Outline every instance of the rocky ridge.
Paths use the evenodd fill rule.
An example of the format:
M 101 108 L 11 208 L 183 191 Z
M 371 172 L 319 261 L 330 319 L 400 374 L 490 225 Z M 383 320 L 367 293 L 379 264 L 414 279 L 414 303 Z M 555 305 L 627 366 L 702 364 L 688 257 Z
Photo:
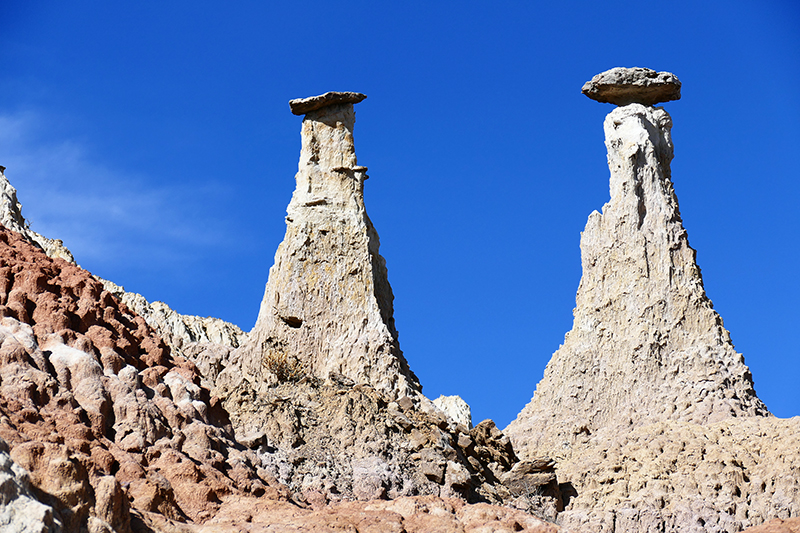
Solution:
M 167 346 L 142 319 L 117 300 L 87 272 L 60 259 L 49 258 L 16 233 L 0 227 L 0 385 L 0 437 L 10 444 L 10 457 L 29 472 L 36 498 L 54 509 L 54 521 L 65 531 L 126 531 L 145 528 L 150 513 L 185 520 L 201 520 L 217 510 L 222 498 L 229 495 L 264 495 L 273 481 L 257 476 L 258 457 L 236 445 L 226 414 L 199 384 L 200 379 L 195 366 L 184 358 L 171 356 Z
M 290 428 L 284 441 L 270 441 L 262 434 L 236 441 L 229 415 L 202 384 L 196 367 L 183 357 L 175 356 L 144 320 L 120 302 L 87 272 L 60 259 L 49 258 L 20 235 L 0 227 L 0 368 L 0 436 L 9 446 L 8 477 L 0 475 L 7 502 L 0 507 L 0 518 L 25 531 L 86 531 L 90 533 L 225 531 L 301 531 L 303 527 L 334 528 L 346 524 L 354 531 L 496 530 L 546 532 L 560 529 L 524 512 L 531 505 L 556 511 L 551 498 L 518 499 L 523 511 L 494 506 L 465 507 L 462 493 L 458 501 L 433 495 L 401 498 L 394 502 L 369 500 L 394 495 L 382 476 L 387 473 L 369 460 L 341 465 L 342 456 L 318 467 L 341 468 L 355 475 L 351 484 L 289 488 L 275 478 L 284 474 L 274 457 L 298 448 L 297 454 L 308 453 L 308 462 L 297 461 L 297 468 L 313 467 L 313 446 L 297 446 L 296 432 Z M 365 387 L 338 386 L 335 391 L 287 385 L 248 405 L 254 410 L 265 408 L 265 422 L 283 429 L 301 411 L 303 428 L 321 402 L 342 411 L 339 418 L 323 413 L 318 419 L 352 426 L 323 429 L 340 438 L 360 438 L 371 447 L 382 429 L 397 434 L 397 448 L 419 457 L 405 457 L 420 483 L 413 492 L 442 494 L 442 487 L 467 486 L 454 474 L 467 471 L 436 452 L 445 446 L 428 442 L 430 438 L 450 439 L 442 413 L 418 414 L 404 401 L 395 406 L 382 404 L 381 395 Z M 514 493 L 496 482 L 492 472 L 507 470 L 514 456 L 507 439 L 489 422 L 461 435 L 449 453 L 466 455 L 482 467 L 492 489 Z M 555 477 L 546 465 L 527 465 L 525 470 L 511 468 L 515 480 L 538 481 L 554 490 Z M 322 430 L 299 435 L 319 447 Z M 436 434 L 425 433 L 425 416 L 434 421 Z M 365 405 L 375 408 L 371 416 L 360 416 Z M 416 444 L 402 444 L 402 440 L 424 439 Z M 412 436 L 402 436 L 406 423 Z
M 179 314 L 161 301 L 149 302 L 140 294 L 126 291 L 123 287 L 102 278 L 95 276 L 104 286 L 106 290 L 147 321 L 166 342 L 176 354 L 192 356 L 201 351 L 207 351 L 209 344 L 217 345 L 218 356 L 203 375 L 215 375 L 221 370 L 219 361 L 223 360 L 227 348 L 235 348 L 241 344 L 245 335 L 243 331 L 237 326 L 217 318 Z M 73 255 L 60 239 L 50 239 L 30 229 L 28 222 L 22 215 L 22 204 L 18 201 L 16 190 L 3 173 L 6 167 L 0 167 L 0 223 L 7 228 L 21 234 L 39 247 L 50 257 L 63 259 L 73 264 L 77 264 Z
M 577 531 L 736 531 L 769 518 L 795 516 L 800 510 L 796 470 L 800 461 L 792 433 L 799 428 L 800 420 L 778 421 L 755 395 L 751 375 L 705 292 L 700 271 L 682 223 L 670 174 L 673 147 L 670 133 L 672 120 L 664 109 L 635 103 L 615 108 L 604 121 L 612 197 L 600 213 L 592 212 L 580 240 L 583 272 L 577 295 L 573 327 L 550 361 L 530 403 L 505 430 L 520 455 L 548 455 L 556 460 L 559 479 L 567 487 L 564 512 L 557 517 L 560 524 Z M 642 87 L 634 81 L 627 89 L 633 99 Z
M 6 167 L 0 166 L 0 223 L 7 228 L 23 235 L 31 242 L 47 253 L 48 256 L 63 259 L 71 263 L 75 264 L 74 258 L 70 251 L 65 247 L 60 239 L 50 239 L 30 229 L 29 225 L 22 215 L 22 206 L 17 197 L 16 190 L 4 175 Z
M 391 313 L 392 297 L 383 261 L 377 253 L 377 237 L 364 211 L 361 189 L 365 175 L 346 184 L 344 193 L 316 183 L 316 190 L 343 196 L 344 212 L 333 211 L 305 219 L 300 238 L 323 232 L 331 224 L 342 224 L 345 231 L 335 233 L 332 248 L 310 248 L 309 263 L 340 262 L 333 274 L 351 276 L 337 295 L 364 289 L 348 301 L 334 299 L 328 306 L 341 305 L 346 317 L 365 317 L 368 325 L 343 340 L 362 339 L 355 347 L 365 351 L 353 360 L 338 352 L 326 371 L 318 373 L 303 352 L 257 352 L 241 332 L 227 330 L 221 321 L 196 323 L 60 259 L 49 257 L 26 235 L 0 228 L 0 352 L 0 438 L 9 442 L 11 459 L 29 472 L 32 496 L 53 519 L 42 531 L 126 532 L 131 531 L 295 531 L 346 526 L 356 531 L 417 531 L 438 530 L 559 531 L 558 527 L 531 516 L 528 511 L 552 518 L 562 508 L 559 488 L 550 460 L 519 462 L 507 438 L 488 420 L 473 428 L 451 419 L 418 391 L 420 387 L 399 351 Z M 352 152 L 352 102 L 313 111 L 322 124 L 311 124 L 308 160 L 323 154 L 322 175 L 313 160 L 297 178 L 315 183 L 343 170 L 330 164 Z M 331 317 L 315 322 L 311 313 L 306 339 L 322 339 Z M 234 382 L 248 356 L 265 365 L 255 374 Z M 294 279 L 294 302 L 301 304 L 305 288 L 319 286 L 302 277 Z M 292 279 L 292 255 L 272 269 L 278 279 Z M 508 503 L 518 510 L 485 504 L 467 507 L 466 502 Z M 340 243 L 352 245 L 341 258 L 336 254 Z M 311 269 L 312 276 L 331 270 L 320 265 Z M 469 406 L 458 404 L 461 418 Z

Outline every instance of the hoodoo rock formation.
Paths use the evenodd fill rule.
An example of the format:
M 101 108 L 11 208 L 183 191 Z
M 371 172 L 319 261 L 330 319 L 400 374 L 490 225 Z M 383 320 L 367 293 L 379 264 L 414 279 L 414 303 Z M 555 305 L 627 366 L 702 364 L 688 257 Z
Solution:
M 223 399 L 239 441 L 257 452 L 271 475 L 305 497 L 325 501 L 346 499 L 395 498 L 419 494 L 461 497 L 469 501 L 511 502 L 553 516 L 562 506 L 553 471 L 513 470 L 518 460 L 507 438 L 489 420 L 472 429 L 467 407 L 462 399 L 458 416 L 451 417 L 419 392 L 421 388 L 400 350 L 393 318 L 393 297 L 383 257 L 378 254 L 378 236 L 366 213 L 362 191 L 367 169 L 357 164 L 352 133 L 355 118 L 353 104 L 366 98 L 361 93 L 330 93 L 289 103 L 296 114 L 305 112 L 297 186 L 288 208 L 287 229 L 270 272 L 257 323 L 242 347 L 232 352 L 226 368 L 217 378 L 213 394 Z M 500 481 L 513 472 L 520 482 L 511 491 Z M 534 501 L 522 494 L 521 482 L 538 489 Z
M 393 315 L 393 297 L 384 260 L 379 254 L 379 238 L 365 210 L 363 191 L 367 168 L 357 164 L 353 135 L 355 116 L 353 104 L 366 98 L 361 93 L 327 93 L 323 96 L 294 100 L 290 104 L 295 113 L 306 113 L 302 125 L 302 145 L 295 190 L 287 210 L 285 238 L 278 248 L 255 326 L 239 355 L 241 364 L 237 369 L 258 390 L 263 390 L 262 383 L 274 382 L 282 377 L 275 372 L 278 361 L 295 367 L 304 374 L 322 379 L 339 376 L 358 384 L 367 384 L 396 399 L 421 389 L 400 350 Z
M 755 486 L 748 478 L 766 479 L 775 461 L 789 461 L 792 473 L 800 466 L 797 449 L 783 460 L 778 457 L 792 445 L 754 438 L 751 432 L 790 436 L 793 422 L 776 421 L 755 394 L 751 375 L 705 292 L 700 271 L 682 223 L 670 174 L 672 156 L 671 119 L 666 110 L 628 101 L 652 101 L 652 72 L 645 69 L 612 69 L 618 93 L 626 96 L 604 121 L 612 197 L 600 213 L 591 213 L 581 239 L 583 273 L 577 295 L 573 327 L 548 365 L 530 403 L 506 429 L 520 455 L 545 454 L 556 459 L 560 481 L 571 483 L 568 509 L 558 518 L 563 525 L 583 531 L 737 531 L 770 517 L 800 512 L 799 477 L 780 482 L 780 487 Z M 680 85 L 673 75 L 660 72 L 660 77 Z M 606 72 L 589 83 L 610 77 Z

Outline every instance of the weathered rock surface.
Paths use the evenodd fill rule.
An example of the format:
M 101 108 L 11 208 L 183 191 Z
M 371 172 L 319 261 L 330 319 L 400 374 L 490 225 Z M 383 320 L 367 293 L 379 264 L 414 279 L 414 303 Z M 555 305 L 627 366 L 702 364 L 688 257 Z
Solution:
M 562 485 L 565 509 L 558 517 L 559 524 L 577 531 L 717 531 L 734 532 L 774 517 L 788 517 L 800 512 L 799 454 L 795 435 L 800 429 L 800 418 L 783 421 L 773 418 L 755 394 L 750 373 L 704 291 L 702 278 L 680 217 L 670 175 L 673 147 L 670 136 L 671 120 L 665 110 L 632 103 L 611 112 L 604 121 L 612 197 L 601 213 L 591 213 L 581 240 L 583 274 L 576 299 L 574 326 L 548 365 L 531 401 L 506 430 L 521 457 L 552 456 Z
M 335 230 L 331 248 L 313 246 L 307 256 L 313 278 L 295 282 L 294 303 L 314 311 L 316 292 L 304 303 L 302 289 L 333 289 L 324 320 L 308 314 L 314 342 L 328 343 L 328 330 L 339 309 L 343 331 L 336 355 L 361 353 L 354 362 L 344 358 L 315 375 L 313 363 L 286 349 L 255 353 L 259 373 L 245 377 L 240 371 L 253 350 L 235 349 L 245 334 L 220 320 L 181 316 L 159 302 L 152 303 L 62 260 L 49 258 L 30 240 L 32 235 L 0 229 L 0 438 L 9 441 L 17 472 L 23 490 L 26 468 L 31 482 L 29 512 L 12 514 L 7 526 L 28 531 L 31 516 L 53 530 L 113 533 L 165 531 L 299 531 L 310 527 L 321 530 L 400 531 L 559 531 L 557 527 L 532 517 L 526 510 L 553 518 L 562 506 L 554 474 L 530 468 L 514 468 L 518 461 L 508 439 L 488 420 L 471 429 L 450 419 L 422 394 L 399 351 L 391 313 L 392 297 L 374 231 L 364 211 L 361 189 L 365 169 L 346 157 L 353 138 L 341 122 L 329 123 L 331 106 L 315 112 L 323 124 L 311 124 L 307 160 L 321 155 L 326 179 L 340 171 L 345 190 L 308 186 L 342 205 L 320 215 L 311 212 L 297 239 Z M 297 180 L 318 184 L 318 161 L 309 161 Z M 329 286 L 315 282 L 331 270 L 349 276 L 342 285 L 336 275 Z M 333 106 L 334 118 L 352 119 L 352 104 Z M 505 502 L 518 510 L 484 504 L 466 506 L 465 501 Z M 267 336 L 265 347 L 291 346 Z M 338 157 L 353 167 L 331 167 Z M 210 393 L 206 386 L 224 395 L 224 403 Z M 226 365 L 233 371 L 226 376 L 219 375 Z M 302 203 L 289 207 L 303 214 Z M 510 489 L 499 481 L 507 475 Z M 400 498 L 393 503 L 374 499 Z
M 22 206 L 17 198 L 15 189 L 4 175 L 5 167 L 0 167 L 0 214 L 0 223 L 6 227 L 23 235 L 51 257 L 60 258 L 74 264 L 75 260 L 70 251 L 65 247 L 60 239 L 50 239 L 30 229 L 29 225 L 22 215 Z
M 558 465 L 559 480 L 575 490 L 565 511 L 558 516 L 558 523 L 570 531 L 598 531 L 621 532 L 645 531 L 706 532 L 735 532 L 777 517 L 785 519 L 800 516 L 800 418 L 746 417 L 702 425 L 677 421 L 664 421 L 616 435 L 603 432 L 592 438 L 567 461 Z
M 287 210 L 285 238 L 278 248 L 269 276 L 256 325 L 223 374 L 221 383 L 227 391 L 246 386 L 260 392 L 288 377 L 275 370 L 292 368 L 307 376 L 325 380 L 333 376 L 340 376 L 357 384 L 367 384 L 392 398 L 400 398 L 421 389 L 400 350 L 393 318 L 393 297 L 384 260 L 379 254 L 379 239 L 364 207 L 363 190 L 366 168 L 357 164 L 353 138 L 355 115 L 352 103 L 337 103 L 308 112 L 302 123 L 302 145 L 296 188 Z
M 653 70 L 644 68 L 629 68 L 617 67 L 596 75 L 582 87 L 582 93 L 596 101 L 623 106 L 633 103 L 637 103 L 649 106 L 664 102 L 680 99 L 681 83 L 674 74 L 667 72 L 657 72 Z
M 800 517 L 795 517 L 784 520 L 778 518 L 756 527 L 746 529 L 743 533 L 800 533 Z
M 139 315 L 164 339 L 174 354 L 186 356 L 191 359 L 197 358 L 203 377 L 208 376 L 208 383 L 211 384 L 224 365 L 230 350 L 237 347 L 242 343 L 245 333 L 236 325 L 214 318 L 179 314 L 162 302 L 149 302 L 140 294 L 125 291 L 123 287 L 102 278 L 95 278 L 103 284 L 105 289 Z M 50 239 L 30 229 L 28 222 L 22 215 L 22 206 L 16 197 L 16 190 L 0 171 L 0 222 L 7 228 L 18 233 L 40 248 L 50 257 L 63 259 L 75 265 L 73 254 L 64 245 L 60 239 Z
M 451 427 L 439 410 L 421 396 L 387 404 L 375 389 L 340 380 L 313 386 L 312 380 L 284 385 L 259 398 L 245 398 L 245 389 L 229 401 L 240 401 L 260 424 L 235 441 L 229 416 L 201 385 L 195 365 L 174 355 L 148 325 L 87 272 L 62 260 L 52 260 L 17 233 L 0 229 L 0 440 L 8 441 L 15 466 L 0 453 L 0 489 L 5 496 L 0 515 L 8 531 L 85 531 L 92 533 L 223 531 L 289 531 L 346 529 L 352 531 L 517 531 L 554 532 L 560 529 L 521 511 L 490 505 L 468 506 L 462 501 L 432 495 L 389 502 L 368 500 L 409 493 L 483 497 L 499 502 L 505 489 L 495 479 L 516 461 L 508 441 L 489 421 L 471 430 Z M 291 489 L 275 480 L 277 476 L 291 484 Z M 323 483 L 313 474 L 324 470 Z M 332 456 L 342 448 L 350 455 Z
M 9 455 L 9 449 L 7 443 L 0 438 L 0 530 L 6 533 L 49 533 L 56 530 L 61 525 L 54 521 L 52 508 L 39 502 L 31 492 L 29 473 L 13 461 Z
M 282 487 L 269 478 L 260 477 L 257 472 L 258 456 L 236 444 L 226 414 L 201 386 L 196 366 L 184 358 L 171 356 L 168 348 L 146 323 L 116 299 L 87 272 L 61 259 L 51 259 L 18 234 L 0 227 L 0 437 L 10 444 L 10 457 L 29 472 L 33 491 L 38 500 L 54 509 L 54 519 L 62 524 L 64 531 L 113 531 L 121 533 L 144 527 L 149 512 L 180 520 L 204 520 L 214 514 L 224 496 L 265 495 L 280 499 Z
M 577 295 L 573 329 L 567 334 L 563 345 L 553 356 L 531 402 L 507 429 L 521 450 L 542 448 L 558 457 L 602 428 L 617 427 L 625 429 L 663 420 L 679 420 L 701 424 L 737 416 L 768 415 L 768 411 L 755 394 L 750 373 L 704 291 L 701 275 L 681 219 L 668 168 L 674 152 L 670 136 L 671 119 L 664 110 L 634 104 L 613 110 L 604 121 L 611 173 L 611 199 L 601 213 L 592 212 L 581 238 L 583 274 Z
M 213 317 L 204 317 L 179 314 L 161 301 L 149 302 L 140 294 L 126 291 L 123 287 L 104 279 L 96 277 L 103 285 L 106 290 L 144 319 L 169 346 L 173 354 L 185 357 L 193 361 L 199 369 L 204 386 L 212 388 L 217 376 L 226 365 L 231 351 L 242 344 L 246 335 L 238 326 Z
M 326 106 L 341 104 L 354 104 L 363 101 L 367 97 L 364 93 L 350 92 L 328 92 L 321 95 L 298 99 L 294 99 L 289 102 L 290 108 L 293 114 L 298 115 L 303 115 L 322 108 Z
M 432 402 L 447 415 L 449 419 L 458 424 L 462 424 L 468 428 L 472 428 L 472 420 L 470 407 L 459 395 L 447 396 L 441 395 Z
M 287 485 L 300 500 L 319 503 L 346 500 L 394 499 L 402 496 L 428 495 L 459 497 L 471 502 L 514 503 L 517 507 L 553 517 L 560 508 L 558 491 L 544 488 L 554 480 L 531 476 L 525 478 L 531 489 L 538 489 L 543 498 L 534 502 L 518 498 L 524 494 L 506 489 L 498 480 L 518 462 L 509 440 L 488 420 L 471 429 L 451 422 L 428 400 L 420 395 L 389 402 L 379 391 L 367 385 L 304 377 L 299 382 L 282 384 L 256 395 L 246 388 L 227 391 L 225 400 L 238 441 L 256 451 L 270 476 Z
M 295 533 L 313 531 L 327 532 L 344 531 L 356 533 L 430 533 L 478 533 L 499 532 L 558 533 L 564 531 L 555 524 L 543 521 L 521 511 L 485 504 L 466 505 L 462 500 L 429 496 L 399 498 L 391 501 L 343 502 L 304 508 L 288 502 L 277 502 L 263 498 L 256 500 L 226 500 L 217 515 L 202 525 L 178 524 L 162 518 L 157 524 L 159 533 Z

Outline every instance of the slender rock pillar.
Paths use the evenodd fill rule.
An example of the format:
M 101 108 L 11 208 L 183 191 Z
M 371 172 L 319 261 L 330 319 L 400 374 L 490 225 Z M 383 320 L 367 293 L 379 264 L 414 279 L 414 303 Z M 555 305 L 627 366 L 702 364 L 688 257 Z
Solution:
M 531 401 L 506 430 L 518 451 L 563 455 L 600 430 L 618 432 L 662 420 L 677 420 L 702 424 L 727 418 L 770 414 L 755 393 L 750 371 L 736 351 L 720 317 L 704 291 L 702 278 L 683 226 L 669 172 L 674 148 L 670 133 L 672 121 L 665 109 L 652 107 L 654 103 L 680 98 L 680 83 L 674 75 L 642 69 L 614 69 L 597 76 L 583 88 L 584 93 L 597 100 L 619 104 L 605 119 L 604 126 L 610 173 L 610 200 L 600 213 L 592 212 L 581 238 L 583 274 L 577 294 L 573 327 L 550 361 Z
M 355 114 L 353 105 L 367 97 L 358 93 L 327 93 L 323 95 L 289 102 L 294 114 L 305 115 L 302 125 L 302 143 L 296 189 L 287 210 L 285 238 L 278 248 L 255 326 L 243 351 L 242 361 L 246 370 L 267 382 L 289 378 L 294 373 L 325 379 L 330 377 L 368 384 L 392 397 L 404 396 L 421 388 L 400 350 L 393 317 L 393 297 L 384 260 L 379 254 L 379 238 L 366 212 L 363 196 L 367 168 L 358 165 L 353 140 Z

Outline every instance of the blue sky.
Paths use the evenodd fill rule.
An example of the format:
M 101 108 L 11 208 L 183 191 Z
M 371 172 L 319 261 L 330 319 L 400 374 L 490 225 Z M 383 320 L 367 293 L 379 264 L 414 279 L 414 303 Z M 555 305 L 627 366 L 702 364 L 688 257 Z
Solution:
M 35 229 L 53 238 L 62 238 L 84 268 L 184 313 L 219 317 L 251 329 L 276 248 L 283 236 L 285 209 L 293 191 L 300 145 L 300 119 L 289 112 L 287 100 L 334 90 L 364 91 L 369 98 L 357 106 L 356 145 L 359 162 L 371 169 L 365 192 L 368 211 L 379 233 L 395 296 L 395 314 L 402 348 L 429 396 L 459 394 L 472 405 L 475 421 L 491 417 L 503 428 L 529 400 L 548 360 L 571 327 L 575 293 L 580 277 L 579 236 L 589 214 L 609 200 L 602 120 L 613 108 L 580 95 L 583 82 L 613 66 L 641 66 L 674 72 L 683 82 L 682 100 L 664 105 L 674 120 L 673 179 L 692 246 L 697 249 L 707 291 L 754 375 L 757 393 L 779 417 L 800 415 L 798 236 L 800 116 L 800 5 L 793 1 L 623 2 L 304 2 L 152 2 L 22 2 L 0 1 L 0 157 Z

